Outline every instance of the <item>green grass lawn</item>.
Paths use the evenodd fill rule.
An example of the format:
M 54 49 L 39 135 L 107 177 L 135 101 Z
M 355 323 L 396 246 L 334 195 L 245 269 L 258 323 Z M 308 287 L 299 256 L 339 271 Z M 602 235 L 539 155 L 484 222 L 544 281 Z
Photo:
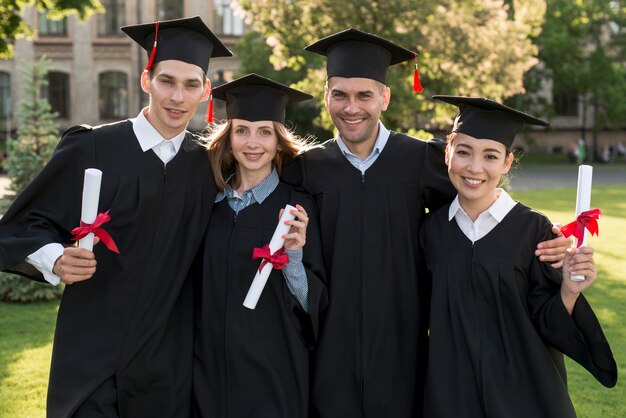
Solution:
M 602 186 L 593 189 L 591 208 L 597 207 L 602 209 L 602 217 L 600 221 L 600 236 L 590 238 L 589 244 L 596 249 L 595 257 L 598 269 L 598 279 L 594 286 L 585 293 L 600 320 L 614 353 L 618 367 L 626 365 L 626 325 L 623 321 L 626 317 L 626 232 L 626 186 Z M 602 386 L 585 370 L 577 364 L 567 359 L 569 390 L 579 417 L 626 417 L 626 387 L 622 375 L 615 388 L 607 389 Z M 536 191 L 512 193 L 515 199 L 542 212 L 555 222 L 566 223 L 571 222 L 575 216 L 576 191 L 572 189 L 549 189 Z
M 56 303 L 21 305 L 0 303 L 0 417 L 45 417 L 45 396 L 51 352 L 52 337 L 57 307 Z M 591 238 L 590 245 L 596 248 L 596 260 L 599 272 L 599 280 L 586 294 L 597 314 L 614 351 L 618 365 L 626 365 L 626 325 L 622 322 L 626 317 L 626 220 L 626 186 L 607 186 L 594 188 L 591 207 L 600 207 L 604 213 L 600 223 L 600 236 Z M 605 389 L 588 373 L 575 363 L 568 361 L 569 387 L 579 417 L 585 418 L 604 417 L 626 417 L 626 391 L 624 382 L 620 381 L 614 389 Z M 554 221 L 565 223 L 573 221 L 575 204 L 575 189 L 553 189 L 528 192 L 513 193 L 514 198 L 543 212 Z

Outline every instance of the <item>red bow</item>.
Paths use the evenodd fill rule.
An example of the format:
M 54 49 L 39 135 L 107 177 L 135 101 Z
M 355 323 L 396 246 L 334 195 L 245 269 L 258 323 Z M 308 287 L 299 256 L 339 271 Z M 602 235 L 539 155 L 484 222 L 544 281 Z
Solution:
M 284 247 L 279 248 L 274 254 L 271 254 L 270 249 L 268 243 L 261 248 L 254 248 L 252 258 L 254 260 L 261 258 L 264 260 L 261 263 L 259 269 L 259 273 L 268 262 L 272 264 L 275 269 L 284 269 L 289 260 L 288 254 L 284 253 L 285 249 Z
M 585 228 L 593 235 L 598 235 L 599 231 L 597 221 L 601 214 L 601 209 L 592 209 L 580 213 L 577 217 L 575 221 L 568 224 L 562 227 L 561 230 L 565 237 L 568 237 L 572 235 L 577 238 L 577 248 L 581 246 L 584 238 L 584 232 Z
M 79 227 L 74 228 L 71 232 L 73 236 L 72 240 L 77 241 L 91 233 L 97 236 L 105 245 L 109 250 L 119 254 L 119 251 L 112 237 L 104 229 L 100 228 L 104 223 L 108 222 L 111 218 L 108 212 L 98 214 L 93 224 L 86 224 L 81 220 Z

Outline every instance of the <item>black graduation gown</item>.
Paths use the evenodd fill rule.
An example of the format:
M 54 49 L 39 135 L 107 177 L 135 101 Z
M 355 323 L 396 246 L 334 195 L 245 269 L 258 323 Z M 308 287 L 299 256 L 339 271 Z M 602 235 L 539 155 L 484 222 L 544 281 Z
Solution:
M 255 203 L 235 214 L 225 199 L 215 205 L 204 245 L 203 265 L 194 359 L 194 391 L 197 416 L 209 418 L 299 418 L 307 415 L 309 387 L 308 348 L 315 342 L 319 312 L 329 303 L 323 281 L 323 263 L 315 208 L 311 197 L 296 192 L 288 185 L 281 183 L 261 204 Z M 308 316 L 287 287 L 282 271 L 273 269 L 255 310 L 250 310 L 242 305 L 260 263 L 252 258 L 253 248 L 268 244 L 277 226 L 279 212 L 287 203 L 294 205 L 298 203 L 305 207 L 310 219 L 303 259 L 309 286 L 308 300 L 309 310 Z
M 425 215 L 425 208 L 436 208 L 451 201 L 456 193 L 449 182 L 442 147 L 392 132 L 381 154 L 364 175 L 349 163 L 334 140 L 327 141 L 323 147 L 306 152 L 303 157 L 283 169 L 283 178 L 289 183 L 302 185 L 314 198 L 318 206 L 324 258 L 327 268 L 330 304 L 323 319 L 313 378 L 312 407 L 314 415 L 325 417 L 413 417 L 421 415 L 421 400 L 427 353 L 427 319 L 429 291 L 421 280 L 418 245 L 418 228 Z
M 576 417 L 568 394 L 563 356 L 557 350 L 567 355 L 590 371 L 604 386 L 611 387 L 616 384 L 617 370 L 613 356 L 596 317 L 584 297 L 580 295 L 571 318 L 562 302 L 559 291 L 562 280 L 561 273 L 534 256 L 536 244 L 552 237 L 550 221 L 542 215 L 518 203 L 489 234 L 472 244 L 459 228 L 455 220 L 448 221 L 448 207 L 442 208 L 427 219 L 421 231 L 429 275 L 432 279 L 432 288 L 429 362 L 425 396 L 425 417 L 530 417 L 555 418 Z
M 194 145 L 193 135 L 187 135 L 178 154 L 166 167 L 153 151 L 142 152 L 129 120 L 96 128 L 76 127 L 66 132 L 49 163 L 17 199 L 0 222 L 0 269 L 16 272 L 41 281 L 41 274 L 22 260 L 50 241 L 70 244 L 70 230 L 79 225 L 84 169 L 92 167 L 103 171 L 99 212 L 110 210 L 111 221 L 103 226 L 111 235 L 120 250 L 119 255 L 107 250 L 101 242 L 93 249 L 98 263 L 96 272 L 90 280 L 66 286 L 58 311 L 48 394 L 48 417 L 70 417 L 78 406 L 107 378 L 116 374 L 120 417 L 182 417 L 190 414 L 193 343 L 193 287 L 186 282 L 186 274 L 199 246 L 217 193 L 206 153 Z

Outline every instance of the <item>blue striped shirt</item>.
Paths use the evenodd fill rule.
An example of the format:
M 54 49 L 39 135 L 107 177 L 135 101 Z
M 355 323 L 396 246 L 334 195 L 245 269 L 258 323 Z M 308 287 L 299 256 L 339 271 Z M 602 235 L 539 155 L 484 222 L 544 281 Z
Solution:
M 340 149 L 348 161 L 364 175 L 365 171 L 372 166 L 382 151 L 388 140 L 391 132 L 379 121 L 378 125 L 379 127 L 378 135 L 375 142 L 372 152 L 365 159 L 361 160 L 361 158 L 350 151 L 339 135 L 337 137 L 337 143 Z
M 214 202 L 218 203 L 226 198 L 231 209 L 237 213 L 247 207 L 255 203 L 261 204 L 276 188 L 279 183 L 279 176 L 274 168 L 268 177 L 256 186 L 249 190 L 243 192 L 241 196 L 228 184 L 223 191 L 219 191 Z M 282 271 L 288 287 L 290 291 L 298 301 L 306 312 L 308 312 L 308 283 L 305 270 L 302 261 L 302 249 L 294 250 L 285 248 L 285 252 L 288 254 L 289 262 Z

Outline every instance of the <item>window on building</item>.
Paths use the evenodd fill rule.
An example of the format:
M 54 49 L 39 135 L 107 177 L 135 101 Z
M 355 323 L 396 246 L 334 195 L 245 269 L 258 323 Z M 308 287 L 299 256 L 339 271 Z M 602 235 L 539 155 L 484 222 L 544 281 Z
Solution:
M 115 71 L 108 72 L 104 72 L 99 75 L 99 113 L 100 119 L 119 119 L 128 117 L 129 106 L 128 101 L 128 83 L 126 73 Z
M 234 11 L 231 7 L 231 0 L 215 0 L 214 5 L 216 17 L 215 21 L 216 23 L 216 33 L 223 35 L 230 35 L 239 36 L 243 35 L 244 29 L 244 23 L 242 18 L 235 15 Z
M 10 73 L 0 71 L 0 118 L 5 119 L 10 118 L 12 114 L 11 103 L 11 92 Z
M 579 96 L 577 91 L 555 84 L 553 91 L 553 103 L 556 116 L 579 116 Z
M 177 0 L 157 0 L 157 20 L 164 20 L 175 19 L 183 17 L 183 1 Z
M 70 104 L 69 100 L 70 94 L 69 75 L 65 73 L 52 71 L 48 73 L 48 84 L 42 87 L 41 93 L 43 98 L 46 98 L 50 104 L 53 111 L 58 113 L 58 117 L 63 118 L 69 118 L 70 114 L 69 110 Z
M 52 20 L 48 19 L 47 14 L 40 12 L 39 15 L 39 19 L 38 32 L 40 36 L 67 36 L 67 18 L 65 17 L 59 20 Z
M 107 13 L 98 14 L 98 21 L 97 26 L 98 36 L 104 37 L 105 36 L 121 36 L 123 35 L 119 28 L 125 25 L 125 0 L 100 0 Z

